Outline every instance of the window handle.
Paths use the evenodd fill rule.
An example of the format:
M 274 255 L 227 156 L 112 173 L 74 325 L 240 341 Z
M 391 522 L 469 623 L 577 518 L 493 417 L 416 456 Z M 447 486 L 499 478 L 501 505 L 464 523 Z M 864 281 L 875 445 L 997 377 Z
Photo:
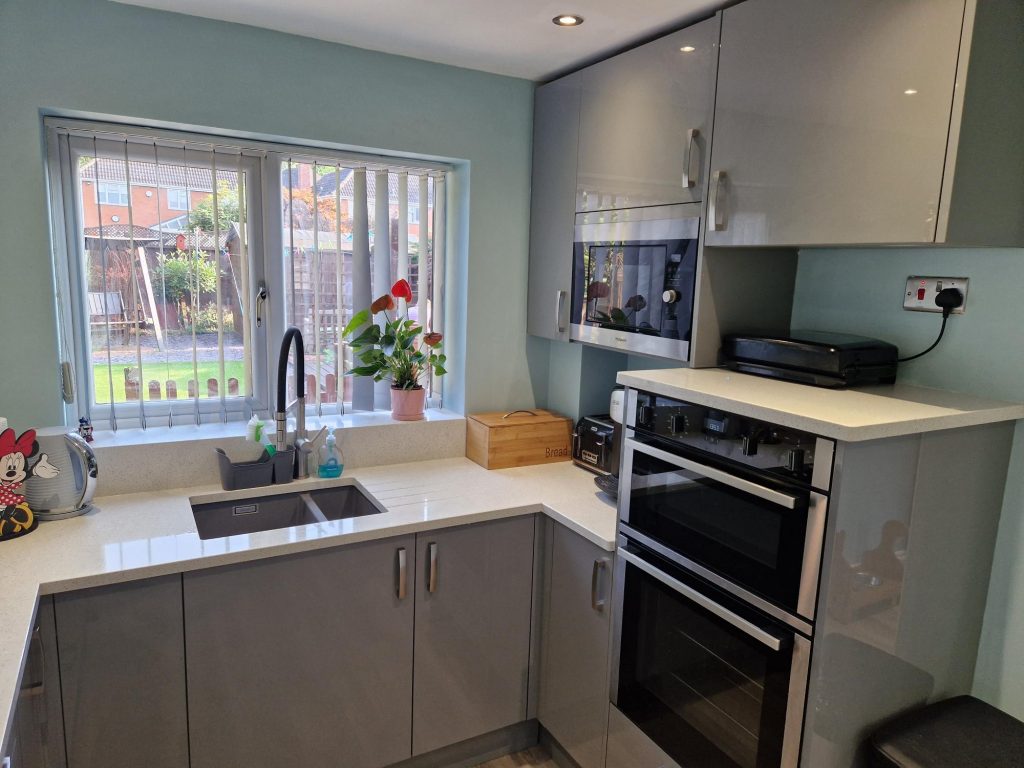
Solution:
M 262 327 L 264 305 L 268 297 L 266 282 L 261 280 L 257 285 L 256 300 L 256 324 L 257 328 Z

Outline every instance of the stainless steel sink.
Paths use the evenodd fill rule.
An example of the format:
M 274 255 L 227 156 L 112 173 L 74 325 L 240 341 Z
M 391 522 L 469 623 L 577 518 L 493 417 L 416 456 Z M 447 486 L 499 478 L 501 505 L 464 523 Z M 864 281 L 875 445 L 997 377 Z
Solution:
M 260 496 L 212 502 L 191 504 L 199 536 L 203 540 L 371 515 L 383 512 L 359 489 L 351 484 L 308 492 Z

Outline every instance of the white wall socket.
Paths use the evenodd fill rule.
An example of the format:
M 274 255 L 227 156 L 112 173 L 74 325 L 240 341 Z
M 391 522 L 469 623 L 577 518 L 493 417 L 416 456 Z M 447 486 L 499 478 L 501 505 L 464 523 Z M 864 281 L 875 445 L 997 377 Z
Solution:
M 952 310 L 952 314 L 963 314 L 966 307 L 969 279 L 965 277 L 946 277 L 908 276 L 906 284 L 903 305 L 904 310 L 941 313 L 943 309 L 935 304 L 935 298 L 938 292 L 946 288 L 957 288 L 963 295 L 963 302 L 960 307 Z

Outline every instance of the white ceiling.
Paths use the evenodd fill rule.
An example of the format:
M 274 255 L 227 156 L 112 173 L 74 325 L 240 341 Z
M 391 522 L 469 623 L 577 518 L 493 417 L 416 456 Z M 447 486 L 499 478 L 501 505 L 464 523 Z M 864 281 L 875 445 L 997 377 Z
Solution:
M 252 25 L 426 60 L 540 81 L 675 26 L 690 18 L 699 17 L 728 3 L 722 0 L 286 0 L 116 0 L 142 6 Z M 578 28 L 558 28 L 550 20 L 562 12 L 582 15 L 586 22 Z

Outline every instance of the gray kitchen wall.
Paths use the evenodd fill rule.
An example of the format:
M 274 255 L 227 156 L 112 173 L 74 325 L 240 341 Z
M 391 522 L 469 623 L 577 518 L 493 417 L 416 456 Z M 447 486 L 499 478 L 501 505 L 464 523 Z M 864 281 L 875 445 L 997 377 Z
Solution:
M 966 276 L 971 279 L 965 315 L 951 317 L 944 339 L 934 351 L 918 360 L 901 365 L 899 381 L 930 387 L 963 391 L 999 399 L 1024 401 L 1024 250 L 1019 249 L 895 249 L 807 250 L 800 253 L 792 328 L 839 331 L 875 337 L 898 344 L 902 355 L 915 354 L 930 345 L 939 331 L 941 315 L 903 311 L 902 292 L 908 275 Z M 975 678 L 975 693 L 1019 718 L 1024 718 L 1024 442 L 1024 426 L 1018 425 L 1015 437 Z M 989 573 L 978 573 L 977 579 L 989 579 Z
M 194 126 L 259 137 L 289 138 L 390 152 L 404 152 L 460 160 L 453 193 L 469 205 L 469 214 L 451 228 L 456 254 L 447 289 L 458 319 L 447 342 L 452 385 L 446 388 L 446 406 L 473 411 L 532 406 L 547 384 L 548 344 L 525 336 L 526 292 L 533 84 L 525 80 L 503 77 L 243 26 L 99 0 L 1 0 L 0 5 L 0 329 L 0 356 L 5 360 L 0 377 L 0 414 L 20 428 L 58 423 L 62 416 L 58 391 L 54 293 L 48 234 L 41 115 L 49 111 L 114 116 L 142 122 Z

